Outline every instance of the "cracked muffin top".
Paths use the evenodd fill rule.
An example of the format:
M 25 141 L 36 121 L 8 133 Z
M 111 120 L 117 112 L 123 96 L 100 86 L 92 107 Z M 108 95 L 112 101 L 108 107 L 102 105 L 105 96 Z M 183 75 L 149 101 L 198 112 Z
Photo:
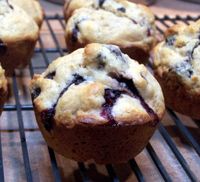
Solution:
M 8 90 L 7 89 L 7 81 L 5 77 L 5 72 L 2 68 L 0 64 L 0 88 L 1 92 L 4 91 Z
M 25 10 L 27 14 L 31 16 L 39 26 L 42 24 L 43 18 L 43 12 L 42 7 L 41 7 L 39 2 L 36 0 L 9 0 L 9 1 L 11 5 L 13 4 L 18 6 L 24 10 Z
M 57 124 L 63 124 L 68 127 L 72 127 L 77 124 L 111 125 L 142 124 L 148 122 L 157 122 L 162 116 L 164 112 L 164 104 L 163 95 L 160 87 L 158 83 L 145 66 L 129 58 L 127 55 L 123 54 L 117 46 L 111 45 L 93 43 L 88 45 L 84 48 L 79 49 L 66 56 L 59 58 L 49 65 L 46 71 L 40 75 L 35 75 L 31 83 L 31 93 L 35 109 L 41 114 L 41 118 L 44 122 L 46 130 L 51 130 L 51 121 L 53 120 Z
M 176 76 L 178 81 L 183 85 L 186 90 L 192 93 L 200 93 L 200 20 L 196 21 L 198 22 L 194 22 L 189 25 L 178 24 L 174 26 L 167 30 L 166 34 L 166 39 L 157 45 L 154 51 L 154 68 L 157 74 L 161 75 L 160 76 L 168 74 L 168 76 Z
M 67 19 L 69 18 L 76 9 L 79 9 L 84 7 L 86 8 L 101 9 L 112 12 L 118 16 L 126 17 L 132 20 L 133 22 L 141 24 L 141 25 L 150 24 L 154 23 L 154 16 L 150 10 L 150 9 L 143 5 L 133 3 L 126 0 L 69 0 L 71 1 L 67 1 L 64 8 L 64 12 Z
M 12 4 L 10 4 L 10 2 L 6 0 L 1 0 L 0 3 L 0 38 L 1 42 L 14 42 L 22 40 L 25 38 L 36 39 L 38 38 L 38 34 L 39 30 L 37 24 L 33 20 L 24 10 L 17 6 Z M 2 46 L 0 47 L 1 49 L 2 47 Z
M 138 5 L 128 1 L 122 0 L 106 0 L 102 1 L 98 0 L 71 0 L 66 4 L 65 8 L 66 16 L 69 18 L 67 23 L 66 34 L 66 39 L 72 39 L 72 42 L 87 43 L 97 42 L 98 43 L 114 44 L 124 48 L 126 47 L 135 46 L 140 48 L 146 51 L 149 51 L 156 41 L 155 34 L 154 16 L 150 10 L 146 7 L 142 5 Z

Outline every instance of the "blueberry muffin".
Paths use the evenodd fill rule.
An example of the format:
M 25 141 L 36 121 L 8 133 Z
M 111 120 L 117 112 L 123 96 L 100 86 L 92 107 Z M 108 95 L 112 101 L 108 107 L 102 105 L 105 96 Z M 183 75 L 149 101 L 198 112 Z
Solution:
M 44 17 L 42 8 L 39 2 L 40 1 L 34 0 L 9 0 L 9 1 L 11 5 L 14 4 L 18 6 L 27 12 L 27 14 L 31 16 L 35 21 L 38 24 L 39 28 L 42 24 L 43 20 Z
M 162 117 L 164 112 L 164 106 L 163 97 L 160 86 L 154 78 L 144 66 L 133 60 L 121 52 L 118 46 L 93 43 L 88 45 L 84 48 L 81 48 L 66 56 L 59 58 L 52 63 L 42 75 L 35 75 L 31 83 L 31 91 L 33 103 L 37 121 L 45 139 L 50 147 L 66 157 L 79 161 L 85 161 L 93 158 L 97 163 L 117 163 L 126 161 L 139 153 L 145 146 L 154 132 L 159 121 Z
M 102 1 L 98 0 L 72 0 L 66 4 L 65 9 L 67 19 L 66 34 L 66 40 L 69 51 L 72 51 L 78 48 L 83 47 L 88 43 L 94 43 L 92 42 L 118 45 L 124 53 L 128 54 L 131 57 L 140 61 L 145 61 L 145 58 L 147 58 L 149 52 L 155 43 L 156 39 L 155 36 L 155 32 L 154 16 L 150 10 L 146 7 L 142 5 L 138 5 L 128 1 L 124 0 L 106 0 Z
M 7 81 L 4 74 L 4 71 L 0 65 L 0 116 L 1 114 L 3 109 L 3 105 L 6 100 L 7 96 Z
M 160 43 L 155 47 L 154 52 L 154 69 L 156 77 L 160 83 L 163 90 L 167 106 L 176 111 L 189 116 L 195 119 L 200 119 L 200 62 L 200 20 L 196 22 L 189 25 L 177 25 L 167 30 L 165 40 Z
M 10 3 L 10 2 L 5 0 L 1 0 L 0 3 L 0 58 L 0 62 L 2 66 L 5 70 L 7 75 L 8 75 L 12 74 L 15 68 L 20 68 L 26 66 L 29 62 L 31 57 L 37 40 L 39 35 L 39 29 L 37 25 L 33 19 L 22 9 L 15 5 L 11 4 Z

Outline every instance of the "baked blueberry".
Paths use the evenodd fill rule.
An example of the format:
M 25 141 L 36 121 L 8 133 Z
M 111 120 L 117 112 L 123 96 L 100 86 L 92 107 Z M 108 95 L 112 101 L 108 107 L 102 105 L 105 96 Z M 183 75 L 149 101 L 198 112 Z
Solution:
M 117 8 L 117 10 L 122 12 L 125 13 L 126 11 L 127 10 L 123 7 L 119 7 L 121 8 Z
M 106 0 L 99 0 L 99 5 L 101 8 Z
M 108 120 L 109 124 L 113 125 L 117 123 L 116 122 L 112 114 L 112 108 L 117 100 L 120 96 L 122 92 L 120 90 L 106 89 L 105 90 L 104 96 L 105 102 L 102 106 L 101 116 L 105 117 Z
M 55 77 L 56 73 L 56 71 L 54 71 L 49 73 L 44 77 L 48 79 L 53 79 Z
M 31 94 L 32 100 L 36 99 L 40 94 L 41 93 L 41 89 L 39 88 L 35 88 L 32 92 Z
M 0 39 L 0 55 L 4 55 L 6 53 L 7 49 L 7 47 L 5 43 Z

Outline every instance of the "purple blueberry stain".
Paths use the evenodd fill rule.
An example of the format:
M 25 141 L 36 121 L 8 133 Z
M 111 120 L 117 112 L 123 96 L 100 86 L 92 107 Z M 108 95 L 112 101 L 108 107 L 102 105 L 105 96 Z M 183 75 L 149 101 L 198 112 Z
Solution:
M 102 7 L 106 0 L 99 0 L 99 7 Z
M 45 110 L 41 112 L 41 119 L 44 123 L 44 126 L 46 130 L 50 132 L 52 130 L 53 126 L 54 117 L 55 113 L 55 109 L 59 100 L 62 96 L 68 89 L 72 84 L 78 85 L 86 80 L 80 75 L 75 73 L 74 75 L 73 73 L 73 78 L 71 82 L 63 89 L 59 95 L 59 96 L 56 102 L 53 106 L 52 108 L 48 109 Z
M 48 73 L 45 77 L 45 78 L 53 80 L 54 76 L 55 78 L 56 72 L 54 71 L 50 73 Z
M 193 73 L 192 67 L 189 61 L 190 60 L 184 60 L 186 61 L 182 62 L 179 64 L 175 66 L 175 72 L 177 72 L 177 74 L 187 76 L 185 77 L 191 78 L 191 77 Z
M 6 0 L 7 3 L 11 9 L 15 9 L 13 7 L 9 2 L 9 0 Z
M 73 30 L 72 28 L 71 41 L 73 42 L 77 42 L 78 40 L 78 35 L 80 31 L 79 26 L 80 23 L 86 20 L 87 20 L 87 18 L 83 18 L 79 20 L 75 23 Z
M 39 96 L 41 92 L 41 88 L 38 87 L 38 88 L 33 89 L 33 92 L 31 94 L 32 100 L 34 100 Z
M 147 28 L 147 35 L 149 38 L 152 34 L 152 29 L 151 28 Z
M 111 54 L 113 54 L 115 57 L 123 62 L 126 62 L 123 56 L 121 50 L 116 46 L 110 45 L 106 47 L 110 50 Z
M 102 106 L 101 116 L 108 120 L 109 124 L 112 125 L 116 125 L 117 123 L 114 118 L 112 114 L 112 109 L 117 100 L 120 96 L 123 93 L 119 90 L 109 89 L 105 89 L 104 97 L 105 101 L 105 102 Z
M 193 54 L 195 50 L 199 45 L 200 47 L 200 41 L 198 41 L 194 46 L 191 51 L 188 51 L 187 54 L 189 58 L 190 63 L 193 59 Z
M 135 24 L 137 24 L 137 21 L 133 19 L 130 20 Z
M 192 77 L 190 76 L 192 76 L 194 72 L 193 71 L 192 65 L 191 63 L 194 58 L 193 57 L 194 52 L 196 48 L 200 45 L 200 41 L 196 42 L 196 43 L 190 51 L 187 51 L 186 56 L 187 54 L 188 59 L 187 59 L 182 62 L 178 64 L 172 69 L 171 70 L 171 71 L 175 71 L 178 75 L 184 76 L 190 78 Z
M 0 55 L 2 56 L 6 54 L 7 50 L 7 46 L 0 38 Z
M 41 119 L 43 122 L 45 129 L 49 132 L 52 130 L 53 126 L 53 118 L 55 114 L 55 105 L 53 108 L 47 109 L 41 112 Z
M 81 76 L 78 74 L 74 74 L 73 77 L 74 77 L 71 84 L 79 85 L 81 83 L 85 81 L 85 79 Z
M 71 38 L 72 42 L 77 42 L 78 41 L 78 37 L 79 29 L 78 24 L 75 24 L 75 25 L 72 31 L 72 34 Z
M 127 10 L 123 7 L 119 7 L 121 8 L 117 8 L 117 12 L 118 11 L 125 13 L 126 11 Z
M 98 67 L 97 68 L 101 70 L 102 69 L 104 69 L 106 64 L 105 63 L 103 60 L 106 58 L 100 53 L 99 53 L 96 58 L 96 60 Z
M 149 115 L 153 120 L 155 124 L 159 122 L 159 119 L 157 115 L 149 105 L 148 105 L 140 94 L 135 85 L 131 79 L 125 78 L 123 76 L 119 76 L 115 75 L 114 77 L 112 76 L 113 79 L 115 79 L 119 82 L 119 86 L 122 87 L 123 93 L 125 93 L 139 100 L 140 102 L 140 103 Z

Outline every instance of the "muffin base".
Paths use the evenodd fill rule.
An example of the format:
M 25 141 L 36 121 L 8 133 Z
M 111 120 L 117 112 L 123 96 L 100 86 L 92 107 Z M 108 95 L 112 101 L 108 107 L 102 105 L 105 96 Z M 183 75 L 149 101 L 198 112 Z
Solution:
M 11 76 L 13 73 L 15 68 L 23 68 L 27 65 L 28 65 L 30 61 L 33 54 L 34 48 L 35 48 L 36 40 L 28 39 L 27 40 L 23 40 L 14 42 L 6 42 L 6 50 L 4 54 L 2 55 L 0 55 L 0 61 L 2 66 L 5 70 L 6 77 L 7 76 Z
M 189 116 L 194 119 L 200 119 L 200 109 L 199 111 L 200 105 L 200 94 L 195 96 L 196 95 L 191 95 L 191 94 L 187 92 L 183 85 L 179 82 L 178 82 L 176 77 L 172 75 L 170 77 L 166 74 L 168 73 L 163 74 L 161 78 L 157 72 L 155 72 L 155 76 L 156 78 L 160 84 L 163 91 L 164 96 L 166 105 L 173 110 L 185 115 Z
M 143 124 L 130 125 L 126 126 L 125 125 L 113 126 L 103 126 L 80 124 L 82 123 L 76 125 L 72 128 L 68 128 L 64 125 L 58 125 L 54 124 L 52 129 L 49 133 L 44 127 L 42 119 L 41 121 L 40 113 L 35 109 L 36 118 L 40 129 L 48 145 L 52 148 L 58 153 L 68 158 L 73 159 L 80 162 L 87 161 L 93 159 L 97 163 L 103 164 L 112 163 L 119 163 L 126 162 L 130 159 L 134 157 L 140 152 L 141 152 L 146 145 L 156 129 L 157 123 L 153 122 L 154 121 Z

